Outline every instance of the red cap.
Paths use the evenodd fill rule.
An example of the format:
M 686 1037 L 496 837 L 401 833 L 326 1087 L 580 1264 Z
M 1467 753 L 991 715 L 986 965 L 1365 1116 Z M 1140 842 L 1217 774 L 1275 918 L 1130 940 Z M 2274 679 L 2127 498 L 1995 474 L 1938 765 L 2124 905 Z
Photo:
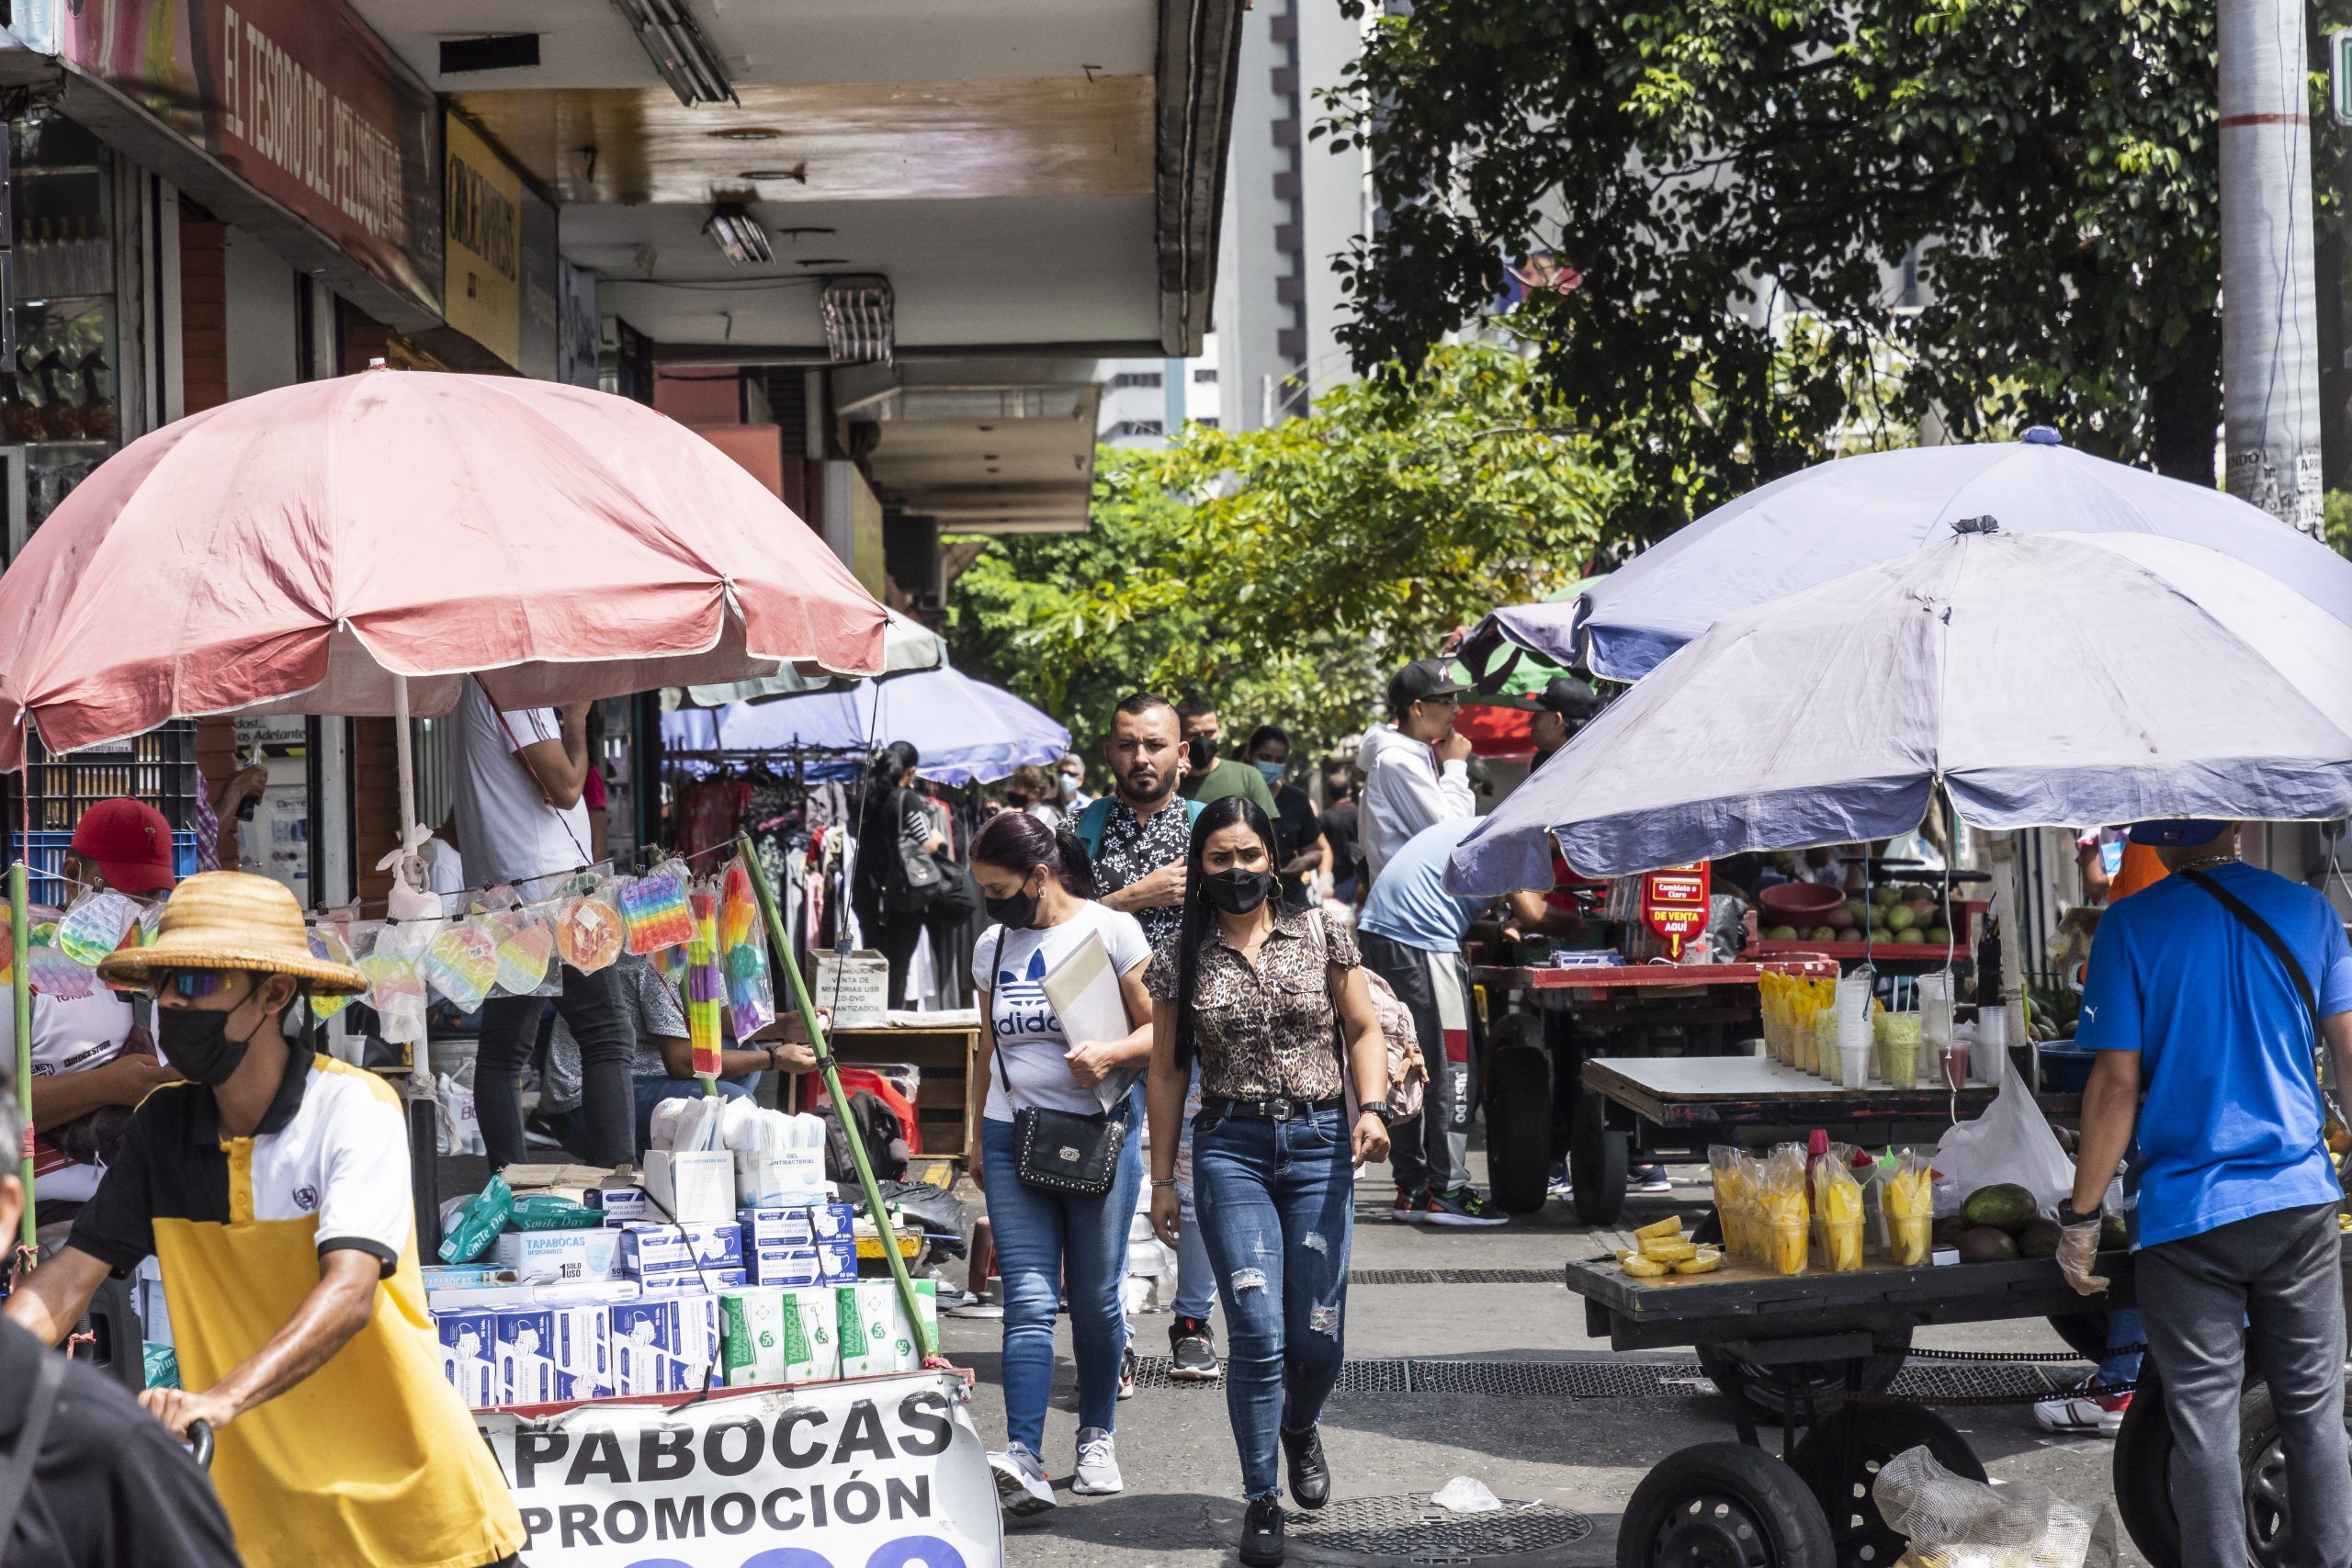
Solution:
M 72 852 L 96 865 L 109 887 L 130 895 L 170 890 L 175 885 L 172 829 L 162 814 L 143 802 L 129 797 L 113 797 L 95 803 L 83 814 L 71 840 Z

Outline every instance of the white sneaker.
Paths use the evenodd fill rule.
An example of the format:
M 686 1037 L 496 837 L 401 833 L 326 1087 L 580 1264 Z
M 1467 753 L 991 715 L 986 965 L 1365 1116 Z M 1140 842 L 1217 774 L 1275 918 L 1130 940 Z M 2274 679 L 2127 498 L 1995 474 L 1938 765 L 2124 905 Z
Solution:
M 1015 1517 L 1028 1517 L 1052 1509 L 1057 1506 L 1041 1458 L 1023 1445 L 1014 1443 L 988 1456 L 1002 1511 Z
M 1117 1462 L 1113 1433 L 1099 1427 L 1085 1427 L 1078 1433 L 1078 1456 L 1072 1488 L 1074 1493 L 1083 1495 L 1102 1495 L 1121 1493 L 1125 1487 Z
M 2096 1375 L 2054 1398 L 2037 1403 L 2034 1408 L 2035 1420 L 2044 1430 L 2059 1433 L 2116 1437 L 2133 1395 L 2103 1392 Z

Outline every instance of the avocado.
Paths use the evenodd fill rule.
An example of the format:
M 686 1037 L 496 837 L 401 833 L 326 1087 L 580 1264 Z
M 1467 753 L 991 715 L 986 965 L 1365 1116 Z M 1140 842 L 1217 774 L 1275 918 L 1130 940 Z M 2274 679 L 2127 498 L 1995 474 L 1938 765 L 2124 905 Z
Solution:
M 1869 933 L 1869 940 L 1879 946 L 1893 943 L 1894 936 L 1889 929 L 1882 925 L 1871 927 Z
M 1995 1227 L 2013 1235 L 2022 1231 L 2039 1213 L 2038 1204 L 2028 1190 L 2011 1183 L 1981 1188 L 1968 1195 L 1960 1213 L 1968 1225 Z
M 1965 1221 L 1956 1214 L 1936 1219 L 1933 1224 L 1931 1236 L 1933 1246 L 1939 1248 L 1956 1247 L 1960 1235 L 1968 1228 Z
M 2030 1258 L 2051 1258 L 2056 1256 L 2062 1234 L 2061 1227 L 2055 1220 L 2038 1216 L 2027 1225 L 2018 1238 L 2018 1250 L 2020 1256 Z
M 1918 944 L 1924 942 L 1924 933 L 1915 926 L 1899 931 L 1894 933 L 1894 942 L 1899 944 Z
M 1950 946 L 1951 942 L 1951 930 L 1948 926 L 1939 925 L 1928 928 L 1925 939 L 1934 946 Z
M 1902 901 L 1901 890 L 1894 885 L 1880 885 L 1871 890 L 1869 902 L 1875 907 L 1885 908 Z
M 2122 1215 L 2108 1213 L 2102 1217 L 2099 1244 L 2101 1250 L 2121 1250 L 2129 1246 L 2128 1225 Z
M 2005 1231 L 1990 1226 L 1980 1225 L 1963 1231 L 1955 1244 L 1962 1262 L 1966 1263 L 2014 1260 L 2020 1256 L 2017 1242 Z
M 1792 941 L 1797 939 L 1798 933 L 1795 927 L 1781 923 L 1770 928 L 1765 934 L 1766 940 L 1774 941 Z

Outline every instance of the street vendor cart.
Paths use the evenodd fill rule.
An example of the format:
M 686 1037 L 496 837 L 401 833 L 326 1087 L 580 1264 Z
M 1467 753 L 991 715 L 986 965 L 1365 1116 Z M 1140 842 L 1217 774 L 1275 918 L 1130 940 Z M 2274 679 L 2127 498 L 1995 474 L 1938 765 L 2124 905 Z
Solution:
M 1489 1179 L 1496 1201 L 1508 1213 L 1535 1213 L 1545 1201 L 1549 1165 L 1563 1154 L 1573 1154 L 1588 1057 L 1623 1057 L 1655 1046 L 1679 1051 L 1683 1061 L 1717 1058 L 1759 1032 L 1757 983 L 1765 972 L 1813 978 L 1835 977 L 1838 966 L 1828 959 L 1807 957 L 1762 963 L 1473 965 L 1470 977 L 1484 994 L 1490 1041 L 1487 1082 Z M 1588 1199 L 1584 1179 L 1577 1178 L 1578 1215 L 1589 1224 L 1611 1224 L 1623 1204 L 1628 1148 L 1620 1141 L 1613 1183 L 1598 1173 Z
M 2096 1269 L 2112 1281 L 2102 1303 L 2075 1295 L 2052 1259 L 2030 1259 L 1916 1268 L 1873 1263 L 1856 1272 L 1781 1277 L 1753 1262 L 1729 1262 L 1717 1272 L 1690 1278 L 1631 1279 L 1609 1257 L 1566 1265 L 1567 1289 L 1585 1299 L 1588 1332 L 1623 1351 L 1691 1346 L 1725 1394 L 1737 1440 L 1681 1449 L 1652 1468 L 1628 1500 L 1619 1541 L 1619 1568 L 1654 1568 L 1657 1564 L 1738 1563 L 1747 1568 L 1799 1568 L 1835 1561 L 1844 1568 L 1894 1564 L 1907 1544 L 1882 1520 L 1870 1488 L 1880 1468 L 1897 1454 L 1923 1445 L 1944 1469 L 1980 1481 L 1985 1472 L 1962 1434 L 1930 1410 L 1882 1393 L 1908 1352 L 1913 1330 L 1933 1325 L 2079 1314 L 2087 1307 L 2132 1304 L 2132 1255 L 2102 1253 Z M 2156 1568 L 2177 1568 L 2180 1538 L 2167 1487 L 2171 1432 L 2153 1369 L 2144 1373 L 2116 1443 L 2112 1475 L 2119 1513 L 2133 1542 Z M 2249 1507 L 2249 1559 L 2261 1568 L 2278 1562 L 2285 1532 L 2279 1438 L 2266 1388 L 2255 1382 L 2241 1403 L 2242 1465 Z M 1757 1416 L 1766 1407 L 1781 1415 L 1780 1461 L 1765 1448 Z M 1968 1359 L 2043 1359 L 1978 1353 Z
M 1933 1138 L 1953 1122 L 1976 1116 L 1989 1105 L 2000 1086 L 1973 1077 L 1955 1090 L 1940 1084 L 1902 1089 L 1877 1080 L 1852 1089 L 1761 1055 L 1709 1058 L 1597 1058 L 1581 1063 L 1582 1089 L 1570 1125 L 1568 1155 L 1577 1214 L 1590 1224 L 1611 1224 L 1622 1210 L 1629 1163 L 1637 1158 L 1705 1160 L 1708 1147 L 1731 1141 L 1757 1145 L 1783 1141 L 1820 1128 L 1834 1141 L 1875 1145 Z M 2049 1092 L 2037 1098 L 2041 1109 L 2051 1120 L 2071 1121 L 2079 1115 L 2079 1094 Z

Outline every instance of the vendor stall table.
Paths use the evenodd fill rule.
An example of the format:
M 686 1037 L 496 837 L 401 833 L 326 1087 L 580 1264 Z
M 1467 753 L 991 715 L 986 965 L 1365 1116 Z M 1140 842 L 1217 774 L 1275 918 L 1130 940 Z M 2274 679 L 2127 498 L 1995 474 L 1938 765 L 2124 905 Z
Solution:
M 1764 972 L 1818 978 L 1835 977 L 1839 966 L 1829 959 L 1812 957 L 1762 963 L 1529 966 L 1473 964 L 1469 974 L 1484 995 L 1488 1040 L 1486 1092 L 1489 1176 L 1495 1201 L 1508 1213 L 1534 1213 L 1545 1203 L 1550 1164 L 1569 1151 L 1587 1057 L 1626 1056 L 1660 1047 L 1678 1050 L 1686 1057 L 1711 1058 L 1762 1033 L 1756 982 Z M 1607 1224 L 1617 1211 L 1588 1213 L 1579 1202 L 1579 1213 L 1590 1223 Z
M 1590 1224 L 1611 1224 L 1622 1208 L 1628 1163 L 1639 1158 L 1704 1159 L 1709 1146 L 1729 1143 L 1758 1144 L 1823 1128 L 1837 1141 L 1871 1145 L 1914 1140 L 1903 1129 L 1917 1128 L 1918 1141 L 1932 1141 L 1951 1121 L 1977 1115 L 1990 1103 L 1996 1087 L 1974 1080 L 1955 1092 L 1940 1087 L 1899 1089 L 1878 1082 L 1854 1090 L 1763 1056 L 1604 1059 L 1587 1060 L 1582 1066 L 1583 1095 L 1572 1122 L 1569 1156 L 1577 1212 Z M 2044 1114 L 2064 1121 L 2079 1114 L 2080 1095 L 2050 1093 L 2038 1098 Z
M 977 1023 L 943 1022 L 932 1024 L 835 1029 L 827 1035 L 838 1064 L 845 1067 L 898 1063 L 912 1064 L 922 1071 L 916 1110 L 925 1156 L 965 1159 L 978 1145 L 979 1116 L 987 1088 L 976 1069 L 981 1031 Z
M 2056 1324 L 2132 1303 L 2132 1255 L 2102 1253 L 2094 1270 L 2111 1280 L 2104 1299 L 2078 1297 L 2049 1258 L 1914 1268 L 1878 1263 L 1856 1272 L 1785 1277 L 1741 1261 L 1705 1276 L 1634 1280 L 1611 1257 L 1566 1264 L 1566 1288 L 1585 1299 L 1588 1332 L 1622 1350 L 1690 1346 L 1728 1401 L 1739 1442 L 1698 1444 L 1661 1461 L 1636 1488 L 1625 1509 L 1617 1562 L 1838 1562 L 1843 1568 L 1895 1562 L 1908 1544 L 1882 1520 L 1869 1490 L 1872 1476 L 1894 1455 L 1923 1443 L 1948 1471 L 1980 1481 L 1985 1473 L 1962 1434 L 1927 1409 L 1884 1395 L 1921 1325 L 2048 1316 Z M 2151 1362 L 2117 1437 L 2113 1470 L 2118 1510 L 2136 1546 L 2158 1568 L 2179 1564 L 2179 1534 L 2166 1484 L 2172 1437 Z M 2278 1472 L 2278 1432 L 2267 1389 L 2256 1383 L 2241 1404 L 2253 1562 L 2267 1568 L 2279 1560 L 2284 1533 L 2261 1481 Z M 1758 1437 L 1758 1414 L 1780 1417 L 1783 1463 L 1774 1463 Z

